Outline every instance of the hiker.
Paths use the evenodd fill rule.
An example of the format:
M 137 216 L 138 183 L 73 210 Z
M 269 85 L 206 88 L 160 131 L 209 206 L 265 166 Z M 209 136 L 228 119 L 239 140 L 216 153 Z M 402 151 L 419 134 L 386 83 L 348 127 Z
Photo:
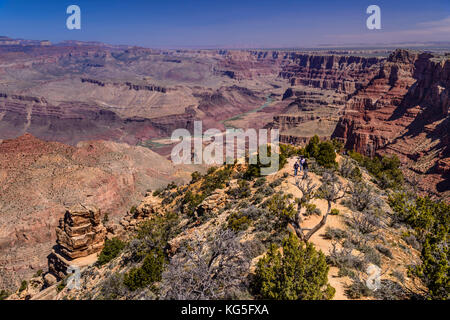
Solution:
M 297 161 L 296 161 L 294 165 L 294 176 L 297 176 L 299 165 Z
M 308 176 L 308 163 L 306 159 L 303 159 L 303 165 L 302 165 L 304 173 L 303 176 L 303 178 L 307 178 Z
M 304 170 L 304 164 L 306 160 L 306 158 L 302 157 L 300 161 L 301 172 L 302 171 Z

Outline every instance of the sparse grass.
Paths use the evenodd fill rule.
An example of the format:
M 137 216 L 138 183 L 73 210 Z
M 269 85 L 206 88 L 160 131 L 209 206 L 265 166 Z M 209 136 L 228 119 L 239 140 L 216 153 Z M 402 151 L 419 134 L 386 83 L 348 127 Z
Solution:
M 341 229 L 329 227 L 327 227 L 324 236 L 325 238 L 331 240 L 339 240 L 344 239 L 348 236 L 346 231 Z

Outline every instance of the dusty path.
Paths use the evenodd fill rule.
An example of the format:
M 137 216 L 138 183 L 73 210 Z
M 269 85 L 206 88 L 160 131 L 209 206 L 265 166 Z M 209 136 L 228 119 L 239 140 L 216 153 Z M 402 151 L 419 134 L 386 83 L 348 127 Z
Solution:
M 326 256 L 332 247 L 331 241 L 324 238 L 323 236 L 327 226 L 344 229 L 346 228 L 342 220 L 342 215 L 349 212 L 349 209 L 339 204 L 335 204 L 331 207 L 340 210 L 340 215 L 334 216 L 329 214 L 326 225 L 310 238 L 310 242 L 314 244 L 316 248 L 322 251 Z M 329 278 L 329 283 L 336 289 L 335 300 L 348 300 L 345 294 L 346 285 L 350 284 L 351 280 L 347 277 L 337 277 L 338 272 L 338 268 L 334 267 L 330 267 L 328 278 Z M 286 165 L 280 172 L 282 174 L 285 172 L 289 173 L 289 177 L 283 183 L 281 187 L 284 192 L 293 194 L 294 197 L 301 197 L 302 193 L 297 187 L 295 182 L 297 178 L 293 176 L 293 166 L 296 159 L 291 158 Z M 303 226 L 309 228 L 317 224 L 322 218 L 322 216 L 313 215 L 313 216 L 306 218 Z M 327 209 L 327 201 L 320 199 L 313 199 L 311 203 L 315 204 L 321 211 L 323 215 Z M 320 187 L 320 177 L 313 173 L 309 172 L 308 177 L 312 179 L 313 183 Z

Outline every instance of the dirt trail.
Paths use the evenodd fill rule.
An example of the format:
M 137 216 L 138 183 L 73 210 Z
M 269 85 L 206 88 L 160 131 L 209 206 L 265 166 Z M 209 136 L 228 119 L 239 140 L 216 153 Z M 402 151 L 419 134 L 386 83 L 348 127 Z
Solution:
M 342 220 L 342 215 L 350 212 L 349 209 L 339 204 L 333 204 L 332 208 L 337 208 L 340 212 L 338 216 L 330 215 L 328 217 L 326 225 L 310 238 L 310 242 L 314 244 L 316 248 L 322 251 L 326 256 L 332 247 L 332 242 L 324 238 L 324 234 L 327 226 L 336 228 L 345 229 L 344 223 Z M 299 177 L 294 177 L 293 172 L 293 166 L 296 159 L 292 158 L 288 160 L 288 164 L 281 170 L 281 175 L 285 172 L 289 173 L 289 177 L 284 181 L 281 187 L 283 192 L 292 194 L 294 198 L 301 197 L 302 193 L 296 186 L 296 179 L 301 179 L 301 173 Z M 328 276 L 330 284 L 336 289 L 335 300 L 348 300 L 345 294 L 345 287 L 350 284 L 351 280 L 347 277 L 337 277 L 338 272 L 338 268 L 334 267 L 330 267 L 329 275 Z M 310 228 L 317 224 L 322 218 L 322 216 L 313 215 L 313 216 L 306 218 L 303 227 Z M 320 211 L 324 214 L 327 209 L 327 201 L 320 199 L 313 199 L 311 203 L 315 204 Z M 309 172 L 308 176 L 318 188 L 321 184 L 319 175 Z

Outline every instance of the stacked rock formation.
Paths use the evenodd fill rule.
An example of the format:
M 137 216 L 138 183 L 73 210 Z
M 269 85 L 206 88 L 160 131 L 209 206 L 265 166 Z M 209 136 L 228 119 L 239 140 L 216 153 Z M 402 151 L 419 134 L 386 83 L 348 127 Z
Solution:
M 81 205 L 77 205 L 67 210 L 59 225 L 56 230 L 57 238 L 57 244 L 48 258 L 49 272 L 59 278 L 64 278 L 68 267 L 72 265 L 81 266 L 92 263 L 96 261 L 96 254 L 102 250 L 106 236 L 106 229 L 103 225 L 100 219 L 101 215 L 100 210 L 94 208 Z M 91 255 L 93 259 L 85 258 Z

